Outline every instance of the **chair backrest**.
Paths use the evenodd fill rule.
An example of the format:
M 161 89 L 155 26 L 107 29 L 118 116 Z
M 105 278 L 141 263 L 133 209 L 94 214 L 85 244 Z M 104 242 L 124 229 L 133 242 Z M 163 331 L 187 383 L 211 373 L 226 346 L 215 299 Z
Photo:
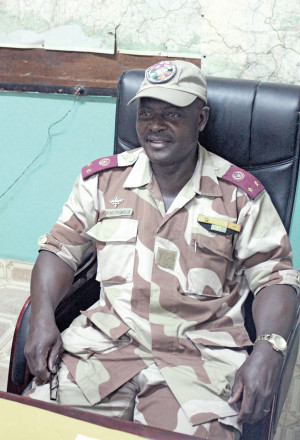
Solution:
M 300 86 L 278 84 L 246 80 L 207 77 L 208 103 L 211 109 L 209 122 L 199 139 L 202 145 L 209 150 L 252 173 L 262 182 L 268 191 L 279 214 L 287 230 L 289 231 L 296 188 L 299 163 L 300 127 L 299 121 L 300 103 Z M 130 70 L 123 73 L 119 79 L 116 117 L 114 153 L 118 153 L 139 146 L 135 125 L 137 101 L 128 107 L 127 103 L 136 93 L 144 77 L 144 70 Z
M 209 121 L 199 140 L 204 147 L 255 175 L 265 186 L 287 230 L 289 232 L 296 190 L 299 165 L 300 141 L 300 86 L 245 80 L 208 77 L 207 82 L 210 111 Z M 128 107 L 127 103 L 136 93 L 144 77 L 144 70 L 130 70 L 123 73 L 119 78 L 117 99 L 114 154 L 140 146 L 135 127 L 136 119 L 137 101 Z M 291 379 L 298 349 L 299 326 L 296 326 L 290 344 L 290 351 L 281 374 L 281 382 L 270 412 L 267 417 L 252 425 L 244 425 L 242 440 L 270 440 L 274 437 L 275 431 Z M 246 327 L 253 340 L 256 335 L 251 313 L 251 297 L 247 301 L 245 315 Z

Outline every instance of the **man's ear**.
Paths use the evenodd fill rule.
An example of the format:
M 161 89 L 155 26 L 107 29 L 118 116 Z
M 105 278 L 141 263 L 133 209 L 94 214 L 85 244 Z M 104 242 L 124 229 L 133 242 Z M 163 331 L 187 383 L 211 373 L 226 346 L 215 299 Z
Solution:
M 209 118 L 210 107 L 206 106 L 206 105 L 202 107 L 199 114 L 199 132 L 202 132 L 204 129 L 206 125 Z

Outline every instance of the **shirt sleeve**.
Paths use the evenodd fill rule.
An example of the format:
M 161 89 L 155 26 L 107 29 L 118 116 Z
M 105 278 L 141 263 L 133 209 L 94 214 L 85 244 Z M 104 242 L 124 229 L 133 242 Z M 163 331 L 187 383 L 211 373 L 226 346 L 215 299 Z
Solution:
M 40 250 L 46 250 L 54 253 L 72 267 L 76 271 L 86 251 L 92 244 L 92 238 L 86 233 L 97 221 L 100 209 L 97 195 L 98 179 L 98 174 L 84 181 L 80 175 L 74 185 L 68 200 L 64 205 L 62 212 L 56 223 L 48 234 L 46 234 L 39 238 L 38 242 Z
M 292 259 L 292 250 L 287 233 L 275 208 L 267 192 L 263 191 L 255 200 L 249 200 L 240 213 L 240 219 L 239 223 L 242 224 L 242 230 L 236 242 L 235 253 L 238 262 L 237 265 L 239 271 L 245 275 L 251 290 L 255 296 L 263 287 L 279 284 L 285 284 L 292 285 L 299 294 L 300 287 L 300 272 L 293 268 Z

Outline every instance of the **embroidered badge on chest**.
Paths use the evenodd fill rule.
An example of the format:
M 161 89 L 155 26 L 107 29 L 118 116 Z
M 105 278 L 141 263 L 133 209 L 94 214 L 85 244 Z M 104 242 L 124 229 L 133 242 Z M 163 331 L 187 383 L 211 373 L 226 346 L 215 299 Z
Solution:
M 116 209 L 124 200 L 125 199 L 121 199 L 117 196 L 115 196 L 115 198 L 111 200 L 110 199 L 110 203 L 112 204 L 112 207 L 113 205 Z

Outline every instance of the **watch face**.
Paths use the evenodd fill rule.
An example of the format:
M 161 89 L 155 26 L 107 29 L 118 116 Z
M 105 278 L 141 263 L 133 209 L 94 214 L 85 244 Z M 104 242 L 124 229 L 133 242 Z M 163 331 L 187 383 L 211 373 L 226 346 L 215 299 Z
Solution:
M 274 338 L 274 342 L 276 346 L 279 350 L 286 350 L 287 346 L 287 344 L 284 338 L 283 338 L 279 335 L 275 335 Z

